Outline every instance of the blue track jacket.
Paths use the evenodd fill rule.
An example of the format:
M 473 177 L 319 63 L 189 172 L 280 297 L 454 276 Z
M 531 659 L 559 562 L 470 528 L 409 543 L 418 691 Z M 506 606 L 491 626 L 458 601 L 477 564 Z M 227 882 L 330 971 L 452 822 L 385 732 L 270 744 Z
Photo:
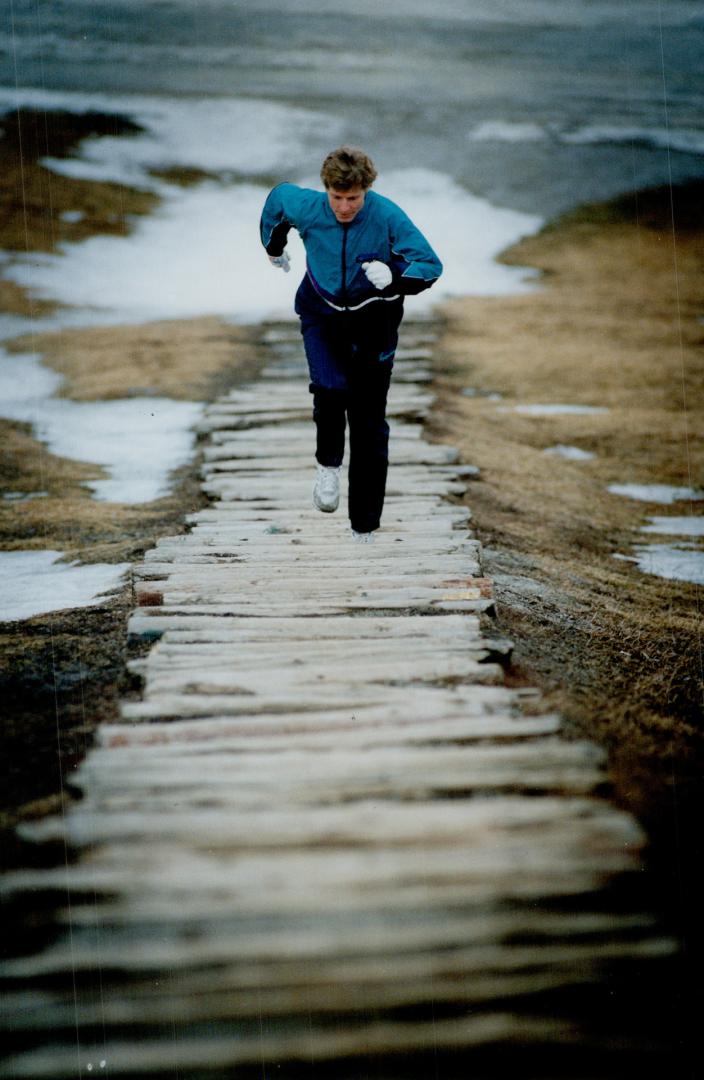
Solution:
M 417 293 L 431 286 L 442 273 L 442 264 L 422 233 L 396 204 L 371 190 L 367 191 L 363 207 L 349 223 L 338 223 L 325 193 L 284 183 L 272 189 L 265 203 L 260 224 L 261 239 L 269 255 L 276 256 L 282 254 L 291 226 L 298 231 L 306 250 L 308 279 L 318 294 L 334 311 L 355 311 L 375 301 L 394 300 L 405 295 Z M 374 260 L 386 263 L 393 272 L 393 280 L 386 289 L 379 291 L 369 282 L 361 265 Z

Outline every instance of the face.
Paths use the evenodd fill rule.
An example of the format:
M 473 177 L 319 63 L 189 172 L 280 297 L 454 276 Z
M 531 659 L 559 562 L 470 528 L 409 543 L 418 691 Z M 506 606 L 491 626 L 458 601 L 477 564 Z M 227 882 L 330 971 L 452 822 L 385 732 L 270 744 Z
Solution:
M 366 193 L 364 189 L 358 186 L 343 191 L 335 188 L 327 188 L 327 197 L 332 210 L 338 222 L 343 223 L 350 223 L 363 207 Z

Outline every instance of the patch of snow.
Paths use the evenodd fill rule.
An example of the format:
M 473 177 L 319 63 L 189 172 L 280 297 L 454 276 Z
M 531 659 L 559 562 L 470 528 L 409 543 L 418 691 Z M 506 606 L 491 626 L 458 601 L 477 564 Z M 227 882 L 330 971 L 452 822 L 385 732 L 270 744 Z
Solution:
M 48 492 L 44 491 L 34 492 L 19 492 L 5 492 L 2 496 L 3 500 L 8 501 L 21 502 L 28 501 L 40 498 L 48 497 Z
M 641 527 L 640 531 L 644 533 L 650 533 L 680 536 L 704 537 L 704 516 L 654 516 L 649 518 L 650 524 Z
M 488 401 L 493 402 L 501 401 L 503 399 L 503 395 L 497 392 L 492 392 L 471 387 L 461 389 L 462 396 L 473 398 L 482 398 Z
M 62 377 L 42 364 L 39 356 L 32 354 L 10 356 L 0 349 L 0 415 L 6 418 L 31 423 L 36 437 L 47 445 L 52 453 L 71 459 L 104 466 L 108 478 L 87 481 L 86 485 L 98 499 L 131 504 L 150 502 L 169 493 L 169 473 L 190 461 L 195 440 L 193 428 L 202 411 L 201 404 L 161 398 L 141 397 L 113 401 L 77 402 L 52 396 L 62 384 Z
M 675 545 L 671 544 L 650 544 L 634 546 L 635 556 L 615 555 L 614 557 L 624 561 L 634 562 L 642 572 L 665 579 L 704 585 L 704 551 L 692 544 Z
M 77 210 L 73 211 L 67 210 L 60 215 L 61 220 L 68 223 L 78 223 L 84 219 L 85 215 L 83 211 Z
M 685 500 L 704 500 L 704 492 L 685 486 L 676 486 L 664 484 L 631 484 L 614 484 L 607 487 L 610 493 L 641 501 L 659 503 L 666 505 Z
M 537 404 L 527 404 L 514 406 L 513 411 L 523 415 L 538 417 L 545 417 L 559 415 L 589 415 L 604 414 L 608 412 L 608 408 L 595 406 L 566 404 Z
M 293 273 L 286 275 L 272 268 L 262 249 L 256 227 L 268 190 L 254 183 L 224 184 L 206 181 L 193 188 L 164 187 L 164 203 L 154 213 L 135 222 L 131 236 L 96 236 L 75 244 L 64 244 L 58 254 L 35 253 L 15 259 L 4 273 L 36 297 L 83 309 L 82 322 L 129 323 L 212 314 L 251 324 L 267 318 L 292 319 L 294 295 L 305 270 L 305 253 L 297 233 L 292 229 L 288 243 Z M 409 299 L 408 312 L 421 317 L 449 296 L 518 294 L 534 289 L 530 269 L 502 265 L 495 260 L 501 250 L 541 225 L 537 217 L 498 208 L 462 189 L 446 175 L 423 169 L 386 173 L 377 184 L 378 191 L 399 203 L 442 255 L 445 271 L 435 287 Z M 469 257 L 464 237 L 474 237 Z M 319 181 L 302 182 L 319 188 Z
M 595 459 L 596 454 L 586 451 L 578 447 L 564 444 L 558 444 L 545 448 L 542 452 L 548 455 L 560 457 L 572 461 L 583 461 Z
M 97 564 L 59 563 L 62 553 L 58 551 L 2 551 L 0 555 L 0 621 L 17 621 L 59 610 L 90 606 L 101 603 L 104 597 L 118 589 L 122 578 L 130 564 Z

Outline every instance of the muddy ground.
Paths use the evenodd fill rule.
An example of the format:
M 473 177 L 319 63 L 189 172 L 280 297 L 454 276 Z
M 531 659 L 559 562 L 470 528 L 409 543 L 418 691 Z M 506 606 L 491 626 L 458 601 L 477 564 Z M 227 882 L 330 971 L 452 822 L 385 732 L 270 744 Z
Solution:
M 704 250 L 701 185 L 676 191 L 674 224 L 669 192 L 652 193 L 571 214 L 513 248 L 503 259 L 542 270 L 539 289 L 521 297 L 456 300 L 442 309 L 432 433 L 461 449 L 463 459 L 482 470 L 468 497 L 485 551 L 485 568 L 496 580 L 498 623 L 516 642 L 510 680 L 538 683 L 565 717 L 570 735 L 591 737 L 607 748 L 615 797 L 643 820 L 651 837 L 660 899 L 678 932 L 696 939 L 700 895 L 693 881 L 700 854 L 699 824 L 703 803 L 701 592 L 699 587 L 652 578 L 614 555 L 628 555 L 648 514 L 702 512 L 704 504 L 663 508 L 609 495 L 607 484 L 633 481 L 695 485 L 703 482 L 704 446 L 700 419 L 704 387 L 701 285 Z M 2 723 L 0 749 L 8 771 L 2 786 L 3 862 L 20 857 L 11 828 L 16 821 L 57 809 L 71 794 L 70 778 L 98 722 L 114 715 L 119 696 L 127 692 L 125 622 L 133 601 L 129 584 L 109 604 L 0 625 Z M 184 471 L 170 496 L 144 508 L 97 503 L 80 484 L 100 469 L 53 457 L 22 424 L 1 421 L 0 484 L 5 493 L 49 493 L 45 498 L 0 501 L 0 548 L 56 548 L 85 561 L 137 561 L 158 536 L 182 530 L 184 514 L 202 504 L 194 466 Z M 261 357 L 257 332 L 204 319 L 144 326 L 64 332 L 4 344 L 18 351 L 37 351 L 66 378 L 64 393 L 81 401 L 147 392 L 204 401 L 255 371 Z M 106 119 L 23 113 L 0 141 L 0 250 L 52 250 L 58 240 L 126 230 L 155 200 L 119 186 L 63 180 L 39 164 L 43 153 L 65 154 L 88 129 L 104 130 Z M 607 407 L 605 414 L 539 419 L 513 413 L 514 403 L 563 402 Z M 4 308 L 23 314 L 42 313 L 33 298 L 0 282 Z M 591 461 L 571 462 L 542 453 L 557 442 L 594 452 Z M 81 223 L 68 224 L 61 214 L 78 208 L 91 209 Z M 110 134 L 124 122 L 110 118 Z

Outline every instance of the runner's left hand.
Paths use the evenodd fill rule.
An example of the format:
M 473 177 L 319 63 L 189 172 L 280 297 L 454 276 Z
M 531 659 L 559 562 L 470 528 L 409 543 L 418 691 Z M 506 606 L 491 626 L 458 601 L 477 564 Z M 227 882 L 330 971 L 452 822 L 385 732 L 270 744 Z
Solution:
M 378 260 L 363 263 L 362 267 L 368 279 L 379 291 L 391 284 L 393 275 L 390 268 L 384 263 Z

